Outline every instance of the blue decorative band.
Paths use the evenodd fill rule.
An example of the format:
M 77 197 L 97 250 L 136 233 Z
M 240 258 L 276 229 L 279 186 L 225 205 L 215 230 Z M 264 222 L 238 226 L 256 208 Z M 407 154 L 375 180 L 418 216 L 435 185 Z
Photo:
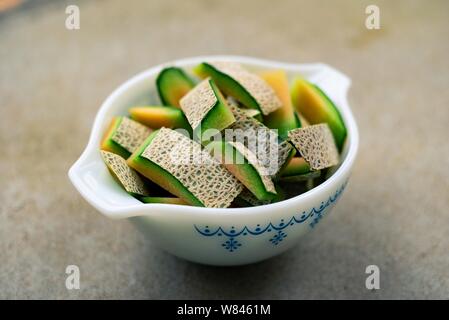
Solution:
M 241 236 L 257 236 L 265 233 L 274 231 L 275 233 L 273 237 L 268 240 L 273 245 L 277 246 L 283 239 L 287 237 L 285 230 L 287 227 L 303 223 L 310 220 L 309 226 L 313 228 L 317 225 L 324 215 L 326 209 L 338 199 L 343 192 L 348 182 L 345 182 L 335 193 L 334 195 L 329 197 L 327 201 L 323 202 L 318 206 L 312 208 L 309 212 L 303 211 L 299 216 L 292 216 L 286 223 L 283 218 L 277 223 L 269 223 L 263 227 L 259 224 L 252 228 L 245 226 L 241 230 L 236 230 L 234 226 L 227 230 L 220 226 L 217 228 L 209 228 L 209 226 L 201 227 L 194 225 L 196 231 L 203 236 L 208 237 L 216 236 L 226 238 L 222 244 L 222 247 L 232 253 L 242 246 L 242 243 L 235 238 Z

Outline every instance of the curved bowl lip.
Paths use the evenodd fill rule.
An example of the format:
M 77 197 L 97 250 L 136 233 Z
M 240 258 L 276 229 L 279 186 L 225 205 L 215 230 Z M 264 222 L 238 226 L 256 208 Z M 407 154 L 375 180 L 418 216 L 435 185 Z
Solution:
M 359 135 L 356 122 L 347 101 L 347 92 L 352 82 L 347 76 L 326 64 L 322 63 L 312 63 L 302 64 L 281 62 L 244 56 L 226 55 L 211 55 L 209 56 L 199 56 L 175 60 L 157 65 L 141 72 L 126 81 L 113 91 L 102 104 L 95 118 L 90 134 L 88 143 L 78 160 L 73 164 L 68 173 L 70 180 L 78 191 L 89 203 L 106 216 L 114 219 L 145 215 L 149 215 L 157 211 L 174 211 L 181 210 L 183 214 L 204 216 L 249 215 L 260 215 L 269 211 L 276 211 L 294 203 L 298 205 L 316 195 L 339 187 L 346 181 L 341 181 L 343 176 L 351 170 L 357 154 L 359 141 Z M 83 183 L 76 169 L 84 165 L 85 161 L 92 153 L 97 151 L 102 132 L 100 132 L 105 115 L 113 102 L 135 84 L 160 71 L 163 67 L 169 65 L 184 66 L 212 60 L 235 61 L 243 64 L 256 65 L 291 70 L 297 70 L 306 68 L 315 69 L 326 69 L 335 73 L 345 82 L 344 87 L 345 91 L 342 101 L 338 106 L 347 128 L 349 145 L 346 157 L 337 170 L 331 177 L 318 186 L 306 192 L 292 198 L 275 203 L 256 207 L 238 208 L 210 208 L 168 204 L 152 204 L 138 203 L 133 205 L 116 207 L 98 200 L 95 196 L 83 188 Z

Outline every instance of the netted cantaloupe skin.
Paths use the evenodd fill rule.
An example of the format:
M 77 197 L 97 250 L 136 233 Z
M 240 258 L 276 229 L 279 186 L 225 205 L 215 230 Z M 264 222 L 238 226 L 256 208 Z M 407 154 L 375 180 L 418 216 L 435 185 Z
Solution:
M 259 121 L 253 118 L 249 117 L 231 100 L 228 105 L 234 115 L 236 122 L 228 129 L 232 130 L 225 130 L 225 139 L 228 141 L 239 141 L 244 143 L 246 147 L 250 149 L 253 153 L 257 154 L 258 159 L 269 171 L 272 176 L 277 175 L 279 171 L 296 152 L 294 148 L 286 141 L 282 140 L 275 131 L 267 127 Z M 278 161 L 273 161 L 276 152 Z
M 128 163 L 140 173 L 173 194 L 185 200 L 192 205 L 223 208 L 229 206 L 242 189 L 242 185 L 215 159 L 213 159 L 209 153 L 202 149 L 200 144 L 173 130 L 166 128 L 161 128 L 144 143 L 129 159 Z
M 264 183 L 263 179 L 269 179 L 271 178 L 267 175 L 263 178 L 256 167 L 248 161 L 244 154 L 243 154 L 228 142 L 220 141 L 214 141 L 209 143 L 207 147 L 209 151 L 213 154 L 215 158 L 219 159 L 222 164 L 259 200 L 264 201 L 269 201 L 276 197 L 276 191 L 274 190 L 269 191 Z
M 102 158 L 106 165 L 110 173 L 117 182 L 131 195 L 136 197 L 139 196 L 149 196 L 149 191 L 147 187 L 138 174 L 131 168 L 127 165 L 126 160 L 122 157 L 114 153 L 107 151 L 102 150 L 101 153 Z
M 185 114 L 193 130 L 195 136 L 200 138 L 200 140 L 206 142 L 214 135 L 233 124 L 235 121 L 234 115 L 228 107 L 225 99 L 220 91 L 212 79 L 208 78 L 199 84 L 185 96 L 180 101 L 181 107 Z
M 159 130 L 156 130 L 151 134 L 138 150 L 135 151 L 127 160 L 128 165 L 147 178 L 172 194 L 180 198 L 181 198 L 189 204 L 195 206 L 204 206 L 194 195 L 167 171 L 145 158 L 141 156 L 142 153 L 155 137 Z
M 333 167 L 339 163 L 339 154 L 334 139 L 327 123 L 322 123 L 289 131 L 289 139 L 304 159 L 309 165 L 312 170 L 319 170 Z
M 272 89 L 265 81 L 256 75 L 244 69 L 240 64 L 231 62 L 203 62 L 194 68 L 194 72 L 199 76 L 203 78 L 210 76 L 215 81 L 219 89 L 227 95 L 235 98 L 246 107 L 260 110 L 263 115 L 267 115 L 281 107 L 281 102 Z
M 270 71 L 267 71 L 260 73 L 261 78 L 265 80 L 270 87 L 272 87 L 282 103 L 282 107 L 276 110 L 264 117 L 264 124 L 271 129 L 277 129 L 280 137 L 286 140 L 289 129 L 290 130 L 301 127 L 301 123 L 299 118 L 296 114 L 292 104 L 289 86 L 287 76 L 285 70 L 274 70 Z
M 102 140 L 100 144 L 100 148 L 101 150 L 111 152 L 121 156 L 126 159 L 127 158 L 131 155 L 131 152 L 130 152 L 124 148 L 114 141 L 112 140 L 112 136 L 119 126 L 122 120 L 122 117 L 114 117 L 111 121 L 106 132 L 105 133 Z

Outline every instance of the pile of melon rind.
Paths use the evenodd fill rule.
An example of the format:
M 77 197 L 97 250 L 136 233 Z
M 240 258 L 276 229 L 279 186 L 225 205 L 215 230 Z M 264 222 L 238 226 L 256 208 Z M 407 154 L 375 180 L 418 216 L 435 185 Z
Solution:
M 184 70 L 175 66 L 163 68 L 158 75 L 155 84 L 160 100 L 159 104 L 130 107 L 128 116 L 118 116 L 113 118 L 104 134 L 100 148 L 101 156 L 114 179 L 129 194 L 142 202 L 197 206 L 213 208 L 244 207 L 265 205 L 290 198 L 312 189 L 327 179 L 339 163 L 341 151 L 347 135 L 346 128 L 337 107 L 321 88 L 298 75 L 290 84 L 284 70 L 266 70 L 262 72 L 253 72 L 238 63 L 216 61 L 202 63 L 191 70 Z M 243 133 L 244 139 L 237 135 Z

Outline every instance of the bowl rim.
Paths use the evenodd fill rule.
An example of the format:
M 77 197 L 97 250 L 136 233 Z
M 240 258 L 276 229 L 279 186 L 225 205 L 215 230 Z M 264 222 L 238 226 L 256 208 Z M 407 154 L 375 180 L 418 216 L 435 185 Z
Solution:
M 68 171 L 69 178 L 82 197 L 103 214 L 111 218 L 126 218 L 134 216 L 148 215 L 156 211 L 182 210 L 184 214 L 224 216 L 229 215 L 260 215 L 265 212 L 284 208 L 294 203 L 298 204 L 315 196 L 319 193 L 323 193 L 330 188 L 335 189 L 340 187 L 342 177 L 350 171 L 357 155 L 359 140 L 358 128 L 347 100 L 347 93 L 352 81 L 346 75 L 324 63 L 311 63 L 303 64 L 282 62 L 245 56 L 227 55 L 209 55 L 178 59 L 151 67 L 133 76 L 120 85 L 105 99 L 97 113 L 90 133 L 88 142 L 81 155 Z M 274 203 L 261 206 L 240 208 L 208 208 L 183 205 L 138 203 L 131 205 L 116 207 L 97 199 L 94 194 L 88 193 L 78 172 L 79 168 L 86 165 L 85 161 L 93 152 L 97 151 L 102 134 L 101 130 L 105 115 L 115 100 L 137 83 L 157 73 L 164 67 L 169 65 L 186 66 L 212 60 L 233 61 L 250 65 L 265 66 L 271 68 L 277 68 L 289 70 L 320 69 L 332 72 L 339 76 L 340 81 L 343 81 L 344 92 L 341 103 L 337 105 L 347 129 L 347 154 L 337 170 L 326 180 L 317 187 L 291 198 Z

